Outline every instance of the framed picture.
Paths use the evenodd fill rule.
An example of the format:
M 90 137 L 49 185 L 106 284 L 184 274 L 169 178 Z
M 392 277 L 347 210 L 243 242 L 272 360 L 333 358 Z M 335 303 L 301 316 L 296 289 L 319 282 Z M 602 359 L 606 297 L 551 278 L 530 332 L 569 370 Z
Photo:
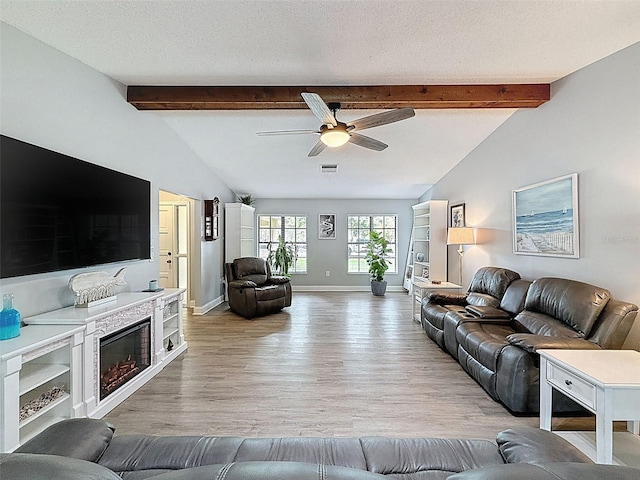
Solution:
M 336 232 L 335 228 L 336 222 L 336 214 L 319 214 L 319 222 L 318 227 L 319 235 L 319 239 L 336 239 Z
M 454 228 L 465 227 L 465 204 L 463 203 L 461 204 L 455 205 L 450 208 L 450 226 Z
M 512 198 L 513 204 L 513 249 L 515 254 L 575 258 L 579 258 L 578 181 L 577 173 L 574 173 L 514 190 Z

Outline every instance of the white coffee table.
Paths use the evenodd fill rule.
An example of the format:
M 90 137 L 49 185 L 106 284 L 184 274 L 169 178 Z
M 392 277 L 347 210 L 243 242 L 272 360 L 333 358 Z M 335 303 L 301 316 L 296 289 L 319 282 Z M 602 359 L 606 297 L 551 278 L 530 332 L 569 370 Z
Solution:
M 640 427 L 640 352 L 633 350 L 539 350 L 540 360 L 540 428 L 551 431 L 552 414 L 552 390 L 555 389 L 578 403 L 596 415 L 596 463 L 612 464 L 613 459 L 613 421 L 626 420 L 628 430 L 638 435 Z

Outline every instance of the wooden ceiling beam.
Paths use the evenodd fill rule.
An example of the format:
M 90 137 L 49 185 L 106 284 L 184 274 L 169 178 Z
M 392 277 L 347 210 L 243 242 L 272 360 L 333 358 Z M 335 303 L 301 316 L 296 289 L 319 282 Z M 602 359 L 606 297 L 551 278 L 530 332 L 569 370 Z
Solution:
M 308 109 L 300 94 L 305 91 L 319 94 L 327 102 L 339 102 L 342 109 L 386 109 L 408 107 L 416 109 L 503 108 L 536 108 L 550 99 L 550 84 L 483 84 L 479 85 L 409 85 L 343 86 L 142 86 L 129 86 L 127 90 L 127 101 L 139 110 L 254 110 L 277 109 Z

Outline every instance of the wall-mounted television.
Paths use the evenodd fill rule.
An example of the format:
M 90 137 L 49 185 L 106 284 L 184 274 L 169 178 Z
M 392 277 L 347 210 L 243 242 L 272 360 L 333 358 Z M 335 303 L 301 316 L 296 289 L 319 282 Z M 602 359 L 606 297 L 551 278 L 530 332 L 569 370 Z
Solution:
M 6 278 L 78 268 L 130 260 L 150 259 L 151 185 L 148 181 L 1 135 L 0 140 L 0 278 Z

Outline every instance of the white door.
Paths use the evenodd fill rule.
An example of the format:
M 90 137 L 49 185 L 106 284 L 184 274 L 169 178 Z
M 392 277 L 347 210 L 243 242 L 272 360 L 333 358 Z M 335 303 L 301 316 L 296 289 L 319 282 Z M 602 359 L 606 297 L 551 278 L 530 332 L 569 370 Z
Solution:
M 164 288 L 172 288 L 177 287 L 177 269 L 174 261 L 174 257 L 176 250 L 176 210 L 173 203 L 160 203 L 159 210 L 159 287 Z

